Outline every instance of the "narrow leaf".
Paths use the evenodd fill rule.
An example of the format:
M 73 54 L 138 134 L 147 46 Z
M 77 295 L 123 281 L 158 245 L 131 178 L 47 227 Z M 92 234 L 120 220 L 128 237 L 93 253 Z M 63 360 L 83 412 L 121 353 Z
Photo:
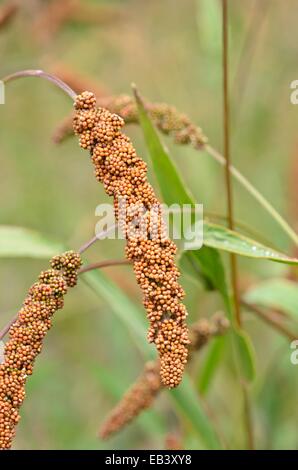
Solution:
M 197 280 L 201 280 L 209 290 L 217 289 L 222 296 L 226 305 L 228 294 L 228 288 L 226 282 L 224 268 L 219 252 L 216 250 L 205 246 L 198 250 L 183 251 L 179 259 L 179 264 L 183 271 L 188 273 L 191 276 Z M 227 308 L 230 308 L 229 304 Z
M 202 395 L 206 393 L 209 386 L 217 368 L 222 357 L 224 353 L 224 349 L 226 342 L 226 337 L 218 337 L 220 338 L 215 338 L 210 346 L 204 363 L 201 368 L 201 371 L 199 377 L 199 390 Z
M 298 265 L 298 259 L 289 257 L 288 256 L 247 237 L 234 231 L 230 230 L 223 226 L 207 222 L 204 222 L 204 237 L 203 244 L 206 246 L 234 253 L 242 256 L 261 259 L 265 259 L 277 262 Z
M 161 141 L 152 122 L 147 114 L 142 101 L 136 90 L 134 90 L 138 108 L 140 122 L 151 159 L 155 174 L 158 181 L 162 196 L 166 204 L 170 205 L 175 203 L 184 204 L 194 204 L 194 199 L 181 178 L 175 165 L 169 155 L 168 151 Z
M 237 329 L 231 330 L 232 339 L 235 350 L 236 360 L 239 370 L 240 375 L 248 382 L 250 382 L 254 379 L 255 375 L 255 352 L 250 338 L 247 333 L 243 330 Z

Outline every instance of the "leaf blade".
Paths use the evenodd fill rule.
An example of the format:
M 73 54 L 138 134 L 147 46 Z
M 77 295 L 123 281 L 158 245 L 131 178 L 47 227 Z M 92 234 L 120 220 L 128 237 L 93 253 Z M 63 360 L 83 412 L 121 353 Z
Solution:
M 214 339 L 212 344 L 209 348 L 205 362 L 202 367 L 198 382 L 198 387 L 201 394 L 204 395 L 207 391 L 217 368 L 223 353 L 226 341 L 226 338 L 222 337 Z
M 262 244 L 235 231 L 229 229 L 223 226 L 207 222 L 204 222 L 204 239 L 203 241 L 204 245 L 221 250 L 231 252 L 238 255 L 248 257 L 262 259 L 283 263 L 297 265 L 298 263 L 298 259 L 290 257 Z
M 161 141 L 150 118 L 148 116 L 141 98 L 135 88 L 134 90 L 139 114 L 140 122 L 148 149 L 150 157 L 153 167 L 160 189 L 164 202 L 169 205 L 176 203 L 183 204 L 194 204 L 194 199 L 190 192 L 182 180 L 174 163 L 170 157 L 167 150 Z

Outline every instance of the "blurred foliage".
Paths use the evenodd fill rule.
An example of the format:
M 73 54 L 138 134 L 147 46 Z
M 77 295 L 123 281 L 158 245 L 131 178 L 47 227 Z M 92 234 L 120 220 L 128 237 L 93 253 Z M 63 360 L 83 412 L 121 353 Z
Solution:
M 187 0 L 173 5 L 173 0 L 80 1 L 85 6 L 109 13 L 104 21 L 83 21 L 78 17 L 63 21 L 53 34 L 45 35 L 38 28 L 38 17 L 49 2 L 38 0 L 26 0 L 8 25 L 0 29 L 1 76 L 25 68 L 42 68 L 50 71 L 59 66 L 91 79 L 112 93 L 130 93 L 130 82 L 135 82 L 148 99 L 175 105 L 203 129 L 213 146 L 222 149 L 221 58 L 221 31 L 219 2 L 215 0 Z M 102 442 L 96 437 L 100 422 L 143 367 L 143 357 L 124 324 L 111 313 L 113 307 L 107 297 L 95 295 L 82 281 L 67 299 L 65 307 L 57 316 L 33 375 L 28 382 L 27 393 L 15 444 L 16 448 L 35 449 L 162 448 L 167 432 L 178 429 L 183 433 L 185 447 L 197 448 L 201 445 L 189 423 L 177 411 L 175 403 L 164 393 L 156 402 L 153 412 L 139 419 L 110 441 Z M 230 57 L 232 113 L 232 161 L 297 229 L 297 207 L 292 210 L 291 199 L 298 187 L 291 187 L 291 174 L 298 165 L 296 126 L 298 109 L 290 103 L 290 83 L 297 78 L 296 60 L 298 47 L 296 37 L 298 6 L 294 0 L 279 2 L 275 0 L 230 0 Z M 44 233 L 46 239 L 54 239 L 75 249 L 92 236 L 96 222 L 95 209 L 98 204 L 109 201 L 103 189 L 94 179 L 90 163 L 74 138 L 57 147 L 51 141 L 52 131 L 73 105 L 59 90 L 42 80 L 26 79 L 11 84 L 6 91 L 6 105 L 0 106 L 1 162 L 1 188 L 0 225 L 21 226 Z M 244 328 L 251 338 L 256 352 L 256 378 L 249 389 L 257 448 L 297 448 L 297 366 L 291 365 L 289 341 L 245 309 Z M 217 431 L 232 448 L 244 448 L 246 439 L 243 430 L 242 397 L 230 349 L 222 348 L 214 377 L 203 400 L 215 419 Z M 225 214 L 225 192 L 223 172 L 205 153 L 174 145 L 170 139 L 165 139 L 170 154 L 196 200 L 203 203 L 206 212 Z M 19 307 L 27 290 L 45 264 L 39 259 L 1 259 L 0 270 L 1 326 Z M 294 249 L 286 236 L 246 192 L 234 184 L 236 218 L 255 230 L 280 251 L 294 255 Z M 190 322 L 223 307 L 220 296 L 184 273 L 182 278 Z M 260 281 L 288 276 L 289 266 L 268 261 L 240 258 L 241 289 L 257 288 Z M 111 267 L 104 274 L 122 289 L 124 297 L 139 310 L 141 302 L 140 293 L 130 267 Z M 92 261 L 123 256 L 124 242 L 105 240 L 97 243 L 87 254 Z M 200 389 L 205 387 L 204 366 L 211 352 L 211 343 L 189 367 L 192 383 Z M 147 156 L 145 142 L 138 126 L 126 129 L 141 155 Z M 130 316 L 130 307 L 123 304 L 122 316 Z M 157 189 L 155 175 L 150 170 L 150 179 Z

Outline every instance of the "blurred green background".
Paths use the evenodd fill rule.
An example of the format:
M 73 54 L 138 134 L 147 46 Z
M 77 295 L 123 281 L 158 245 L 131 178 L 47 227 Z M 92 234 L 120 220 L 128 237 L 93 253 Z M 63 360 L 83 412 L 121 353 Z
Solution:
M 175 105 L 201 127 L 214 147 L 222 150 L 221 9 L 217 0 L 164 0 L 80 1 L 84 9 L 89 8 L 99 16 L 95 20 L 71 16 L 55 28 L 39 20 L 49 1 L 24 1 L 14 19 L 0 31 L 1 76 L 25 68 L 42 68 L 50 72 L 64 67 L 78 77 L 86 77 L 113 94 L 130 93 L 130 82 L 135 82 L 142 94 L 152 101 L 160 101 Z M 163 448 L 167 432 L 174 431 L 182 435 L 187 448 L 201 447 L 187 422 L 178 415 L 167 394 L 162 394 L 154 405 L 158 425 L 152 429 L 139 419 L 111 440 L 104 442 L 96 437 L 100 424 L 122 393 L 142 370 L 143 360 L 126 330 L 112 313 L 109 305 L 80 283 L 67 297 L 65 307 L 57 316 L 33 375 L 27 384 L 27 398 L 22 409 L 15 448 L 34 449 L 100 449 Z M 230 0 L 231 141 L 233 162 L 297 229 L 298 140 L 297 135 L 298 107 L 290 103 L 290 83 L 298 78 L 297 55 L 298 51 L 297 30 L 298 3 L 294 0 Z M 71 111 L 72 103 L 63 93 L 43 80 L 25 79 L 10 84 L 6 90 L 6 104 L 0 107 L 0 132 L 1 190 L 0 223 L 35 229 L 76 249 L 93 235 L 96 222 L 95 207 L 108 199 L 100 185 L 96 183 L 87 153 L 79 149 L 76 138 L 56 146 L 51 138 L 56 125 Z M 289 360 L 290 350 L 288 341 L 247 311 L 244 325 L 251 337 L 257 353 L 257 377 L 250 388 L 256 444 L 258 448 L 298 448 L 297 378 L 298 370 Z M 205 153 L 177 145 L 163 136 L 173 158 L 198 201 L 203 203 L 205 212 L 225 214 L 225 191 L 223 170 Z M 231 359 L 227 357 L 221 363 L 206 399 L 221 433 L 231 448 L 244 448 L 240 389 L 232 372 Z M 28 259 L 0 259 L 0 320 L 3 325 L 20 306 L 27 291 L 47 262 Z M 244 223 L 282 251 L 293 254 L 293 247 L 284 233 L 236 182 L 234 186 L 236 219 Z M 190 322 L 212 313 L 221 306 L 218 295 L 205 292 L 203 287 L 182 276 Z M 264 261 L 240 259 L 241 285 L 246 286 L 270 277 L 287 275 L 288 266 Z M 122 266 L 106 269 L 105 274 L 118 284 L 136 304 L 141 305 L 141 296 L 130 267 Z M 87 253 L 90 262 L 123 256 L 124 242 L 107 240 L 99 242 Z M 139 127 L 126 127 L 140 155 L 147 159 L 147 151 Z M 190 367 L 195 384 L 208 347 Z M 150 179 L 155 186 L 154 176 L 150 172 Z

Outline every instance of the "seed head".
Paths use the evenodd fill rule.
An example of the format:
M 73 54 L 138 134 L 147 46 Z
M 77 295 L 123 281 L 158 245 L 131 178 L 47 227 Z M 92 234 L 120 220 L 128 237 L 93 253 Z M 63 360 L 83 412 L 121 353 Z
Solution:
M 41 351 L 44 337 L 51 326 L 51 318 L 54 313 L 63 306 L 63 298 L 69 288 L 76 284 L 78 270 L 81 265 L 81 260 L 79 254 L 72 252 L 67 252 L 62 255 L 54 257 L 51 261 L 52 268 L 41 273 L 37 282 L 30 288 L 16 321 L 9 330 L 9 341 L 5 344 L 4 361 L 0 366 L 0 449 L 10 449 L 15 433 L 15 428 L 20 418 L 18 411 L 25 398 L 25 385 L 27 376 L 31 375 L 36 357 Z
M 106 193 L 114 197 L 116 219 L 120 218 L 119 213 L 118 201 L 120 197 L 125 198 L 127 208 L 124 219 L 119 222 L 127 240 L 126 253 L 127 258 L 133 262 L 135 275 L 144 295 L 144 305 L 147 311 L 150 326 L 147 339 L 155 344 L 159 353 L 161 366 L 160 371 L 163 383 L 170 388 L 177 386 L 180 382 L 187 359 L 188 332 L 185 321 L 187 313 L 185 307 L 181 303 L 184 293 L 178 282 L 179 271 L 175 264 L 174 256 L 176 249 L 175 244 L 167 238 L 162 215 L 161 205 L 155 195 L 153 188 L 147 180 L 147 165 L 137 154 L 129 138 L 121 132 L 124 122 L 122 118 L 102 108 L 96 108 L 94 95 L 87 91 L 77 97 L 75 104 L 74 130 L 79 136 L 81 147 L 90 151 L 92 160 L 95 167 L 95 175 L 98 180 L 103 183 Z M 130 223 L 139 209 L 145 209 L 143 216 L 147 235 L 150 226 L 151 216 L 150 209 L 155 209 L 156 219 L 155 224 L 157 233 L 154 238 L 139 236 Z

